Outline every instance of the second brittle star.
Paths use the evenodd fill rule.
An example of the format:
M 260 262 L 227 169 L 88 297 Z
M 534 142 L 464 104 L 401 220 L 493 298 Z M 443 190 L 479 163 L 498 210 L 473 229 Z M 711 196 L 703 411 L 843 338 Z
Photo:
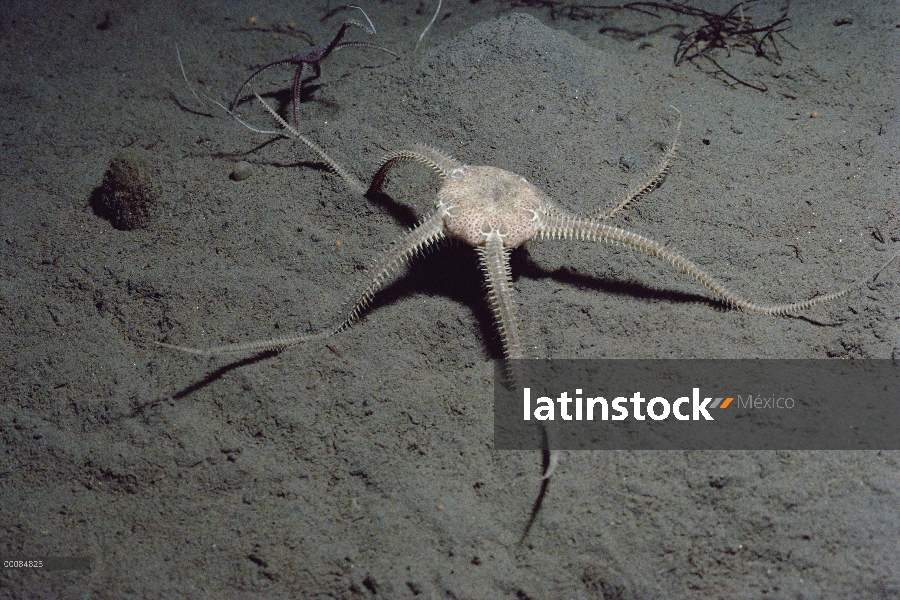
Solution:
M 237 92 L 230 106 L 232 111 L 238 103 L 242 93 L 259 75 L 271 68 L 284 65 L 289 65 L 295 68 L 291 90 L 293 122 L 296 127 L 299 123 L 299 109 L 304 75 L 311 68 L 313 72 L 313 78 L 321 77 L 321 65 L 334 51 L 350 47 L 374 49 L 387 53 L 399 58 L 398 54 L 384 47 L 363 41 L 342 41 L 348 29 L 352 27 L 360 28 L 370 35 L 376 34 L 376 29 L 366 13 L 361 8 L 353 6 L 347 6 L 341 8 L 358 9 L 365 19 L 366 25 L 352 20 L 344 21 L 334 38 L 326 45 L 314 46 L 288 58 L 271 62 L 255 70 L 242 85 Z

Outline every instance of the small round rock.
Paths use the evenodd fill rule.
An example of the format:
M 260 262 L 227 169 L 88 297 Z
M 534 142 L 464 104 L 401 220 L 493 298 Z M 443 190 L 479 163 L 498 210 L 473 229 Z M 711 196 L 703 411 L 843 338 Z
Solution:
M 246 161 L 241 161 L 236 164 L 230 175 L 230 178 L 235 181 L 242 181 L 248 179 L 253 173 L 253 165 Z

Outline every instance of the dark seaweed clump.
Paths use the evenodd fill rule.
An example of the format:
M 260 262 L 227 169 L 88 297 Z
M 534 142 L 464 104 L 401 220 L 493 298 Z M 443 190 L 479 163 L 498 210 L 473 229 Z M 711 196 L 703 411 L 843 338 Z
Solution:
M 127 151 L 118 155 L 111 160 L 96 198 L 95 209 L 99 215 L 108 220 L 117 229 L 127 231 L 146 227 L 151 221 L 157 199 L 150 175 L 150 171 L 145 160 L 133 152 Z

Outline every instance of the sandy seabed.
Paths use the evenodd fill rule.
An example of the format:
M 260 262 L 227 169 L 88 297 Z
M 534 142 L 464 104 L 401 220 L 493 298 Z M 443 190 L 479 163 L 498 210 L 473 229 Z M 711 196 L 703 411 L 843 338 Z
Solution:
M 190 82 L 199 91 L 227 103 L 251 68 L 329 40 L 341 22 L 324 3 L 270 2 L 26 2 L 4 5 L 0 25 L 2 92 L 0 367 L 0 551 L 6 556 L 90 556 L 90 572 L 0 572 L 0 596 L 8 598 L 797 598 L 900 598 L 900 452 L 567 452 L 528 538 L 518 543 L 540 485 L 541 457 L 535 452 L 492 452 L 492 360 L 502 355 L 473 249 L 452 243 L 417 259 L 384 289 L 356 326 L 326 342 L 296 347 L 274 356 L 199 358 L 157 348 L 152 341 L 205 346 L 321 329 L 339 318 L 353 288 L 386 247 L 431 210 L 437 181 L 416 164 L 397 170 L 380 199 L 355 196 L 303 146 L 248 131 L 212 105 L 199 105 L 183 81 L 173 47 L 178 42 Z M 347 34 L 395 49 L 401 58 L 351 48 L 332 54 L 303 100 L 300 128 L 360 178 L 370 178 L 383 154 L 415 142 L 431 144 L 467 163 L 497 166 L 522 175 L 568 209 L 585 213 L 610 205 L 660 157 L 674 130 L 673 105 L 684 114 L 679 153 L 663 186 L 626 210 L 613 223 L 670 244 L 756 302 L 783 302 L 841 289 L 883 262 L 900 241 L 900 7 L 884 2 L 794 2 L 781 65 L 735 50 L 723 63 L 769 92 L 725 84 L 690 64 L 672 65 L 678 35 L 697 22 L 622 13 L 597 22 L 494 3 L 449 1 L 418 52 L 412 48 L 434 7 L 415 1 L 365 4 L 379 34 Z M 575 358 L 900 358 L 900 276 L 894 268 L 846 299 L 790 319 L 727 311 L 690 279 L 654 259 L 617 247 L 571 242 L 532 242 L 512 255 L 518 310 L 529 356 Z M 157 197 L 147 228 L 118 230 L 94 208 L 110 160 L 125 149 L 144 153 Z M 258 88 L 283 109 L 289 109 L 290 69 L 263 76 Z M 239 111 L 259 128 L 275 127 L 263 110 L 248 101 Z M 229 177 L 239 161 L 252 163 L 252 176 L 239 182 Z M 777 17 L 775 8 L 758 6 L 756 19 Z

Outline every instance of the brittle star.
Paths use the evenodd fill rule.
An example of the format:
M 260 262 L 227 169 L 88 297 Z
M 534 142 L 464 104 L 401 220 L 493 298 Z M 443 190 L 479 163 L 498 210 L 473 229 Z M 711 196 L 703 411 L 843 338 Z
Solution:
M 399 58 L 398 54 L 382 46 L 360 41 L 341 42 L 345 34 L 350 27 L 357 27 L 372 35 L 377 34 L 374 25 L 362 8 L 354 6 L 347 6 L 341 8 L 355 8 L 361 11 L 366 21 L 367 25 L 351 20 L 344 21 L 337 33 L 330 43 L 326 45 L 315 46 L 288 58 L 271 62 L 259 68 L 251 74 L 238 90 L 230 106 L 233 111 L 244 89 L 254 81 L 262 73 L 273 67 L 284 65 L 291 65 L 296 66 L 291 90 L 293 109 L 293 120 L 295 126 L 299 124 L 299 109 L 304 73 L 309 66 L 314 70 L 313 79 L 321 76 L 321 63 L 327 59 L 331 53 L 342 48 L 353 47 L 369 48 L 382 51 Z
M 394 272 L 427 247 L 445 238 L 456 238 L 475 248 L 487 281 L 488 295 L 506 359 L 525 359 L 516 313 L 509 259 L 512 250 L 533 239 L 555 239 L 613 243 L 626 246 L 667 261 L 709 289 L 716 298 L 732 308 L 772 316 L 789 315 L 844 297 L 873 279 L 900 255 L 896 253 L 868 278 L 861 279 L 846 289 L 796 302 L 780 304 L 759 304 L 745 299 L 676 250 L 642 235 L 604 222 L 636 199 L 657 187 L 669 169 L 681 127 L 681 113 L 675 109 L 678 114 L 676 131 L 660 162 L 646 178 L 626 192 L 624 198 L 608 211 L 589 217 L 569 212 L 553 201 L 538 188 L 517 174 L 493 166 L 469 166 L 430 146 L 417 145 L 387 154 L 368 187 L 368 195 L 381 189 L 391 169 L 402 163 L 420 163 L 432 169 L 443 180 L 434 203 L 435 211 L 384 252 L 367 279 L 348 314 L 340 323 L 317 334 L 304 334 L 223 345 L 204 349 L 157 342 L 160 346 L 197 355 L 215 355 L 244 352 L 281 350 L 302 343 L 326 339 L 350 327 L 360 316 L 377 292 Z M 358 194 L 367 190 L 360 181 L 315 144 L 297 132 L 254 92 L 258 99 L 289 134 L 315 151 Z M 551 476 L 558 460 L 558 452 L 550 451 L 545 480 Z M 243 125 L 261 133 L 281 133 L 256 129 L 241 121 Z

